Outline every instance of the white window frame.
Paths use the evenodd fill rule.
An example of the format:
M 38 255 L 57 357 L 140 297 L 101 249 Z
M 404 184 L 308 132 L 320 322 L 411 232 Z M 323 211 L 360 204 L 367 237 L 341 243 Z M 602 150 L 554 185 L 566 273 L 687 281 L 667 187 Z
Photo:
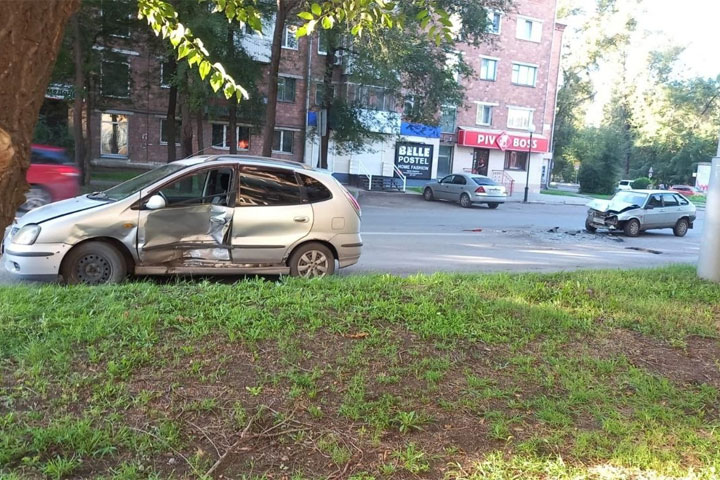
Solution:
M 230 123 L 225 122 L 211 121 L 211 128 L 210 143 L 212 148 L 219 150 L 230 150 L 230 146 L 226 143 L 228 136 L 227 131 Z M 214 125 L 223 125 L 223 145 L 221 146 L 214 145 L 212 142 L 212 129 Z M 252 127 L 250 125 L 240 124 L 236 124 L 236 140 L 239 139 L 239 128 L 246 128 L 250 129 Z M 248 135 L 248 148 L 237 148 L 238 151 L 249 151 L 250 135 Z
M 533 108 L 514 106 L 508 106 L 507 128 L 511 129 L 518 130 L 528 131 L 531 125 L 534 125 L 534 113 L 535 109 Z M 511 124 L 511 111 L 520 112 L 526 112 L 528 123 L 527 125 L 518 126 Z
M 499 35 L 501 34 L 502 26 L 502 18 L 503 16 L 501 11 L 495 10 L 488 10 L 487 14 L 490 27 L 486 33 L 490 34 Z M 497 14 L 498 18 L 498 27 L 496 32 L 494 26 L 494 18 Z
M 512 84 L 522 86 L 536 87 L 537 82 L 538 70 L 538 65 L 534 64 L 527 63 L 521 62 L 512 62 L 511 79 Z M 534 73 L 532 83 L 522 83 L 518 81 L 520 76 L 520 68 L 533 69 Z M 516 65 L 518 67 L 518 71 L 517 80 L 515 77 L 515 69 Z
M 159 117 L 161 118 L 158 118 L 160 124 L 159 129 L 159 140 L 160 145 L 168 145 L 168 142 L 162 140 L 162 126 L 163 122 L 167 121 L 167 119 L 163 117 Z M 180 135 L 178 135 L 178 131 L 176 131 L 176 140 L 180 139 Z M 180 142 L 176 141 L 175 145 L 180 147 L 181 143 Z M 176 122 L 180 122 L 181 120 L 176 118 Z
M 441 133 L 456 133 L 458 126 L 458 107 L 454 105 L 442 105 L 440 115 L 441 115 L 440 122 Z M 452 131 L 446 131 L 442 129 L 443 125 L 442 118 L 444 115 L 444 111 L 448 110 L 453 110 L 453 127 Z
M 542 38 L 543 21 L 534 18 L 518 15 L 517 19 L 516 38 L 537 43 L 540 43 Z M 531 30 L 529 39 L 525 34 L 525 27 L 528 22 L 532 22 Z
M 500 59 L 496 57 L 484 56 L 480 56 L 480 68 L 478 76 L 479 80 L 490 81 L 497 81 L 497 74 L 498 66 Z M 485 60 L 495 62 L 494 73 L 493 78 L 486 78 L 482 76 L 483 63 Z
M 131 74 L 132 74 L 130 66 L 129 59 L 126 61 L 110 60 L 105 58 L 107 57 L 101 56 L 100 63 L 100 90 L 101 96 L 107 98 L 128 99 L 130 98 L 131 80 Z M 128 70 L 127 85 L 127 94 L 124 96 L 106 95 L 103 90 L 103 81 L 104 77 L 103 70 L 103 63 L 109 63 L 122 64 L 126 65 Z
M 293 100 L 285 100 L 283 95 L 282 101 L 278 96 L 278 103 L 295 103 L 297 98 L 297 90 L 298 77 L 292 75 L 280 74 L 278 76 L 278 83 L 282 79 L 285 84 L 288 78 L 294 82 L 293 96 Z M 278 85 L 278 94 L 280 91 L 280 86 Z
M 492 126 L 493 116 L 493 108 L 499 105 L 497 103 L 483 102 L 476 102 L 476 125 L 488 126 Z M 484 112 L 484 108 L 489 108 L 489 122 L 485 123 L 481 121 L 482 115 L 481 117 L 481 112 Z
M 167 63 L 161 60 L 163 59 L 159 59 L 160 67 L 160 87 L 164 89 L 168 89 L 172 87 L 170 86 L 172 85 L 163 83 L 164 69 L 164 63 Z
M 131 37 L 132 29 L 130 24 L 128 24 L 128 31 L 127 35 L 109 34 L 110 37 L 120 38 L 124 39 L 128 39 Z M 128 20 L 132 20 L 134 16 L 132 12 L 133 8 L 132 7 L 132 1 L 128 2 L 130 8 L 130 12 L 128 15 Z M 104 17 L 104 10 L 102 7 L 102 1 L 101 3 L 100 14 L 101 18 L 101 22 L 105 20 Z M 106 1 L 113 1 L 111 0 L 103 0 Z
M 289 129 L 283 128 L 276 128 L 273 132 L 280 132 L 280 148 L 282 148 L 284 141 L 284 136 L 286 132 L 291 132 L 293 139 L 290 153 L 283 150 L 275 150 L 273 147 L 272 152 L 275 153 L 289 155 L 294 155 L 294 143 L 295 137 L 294 137 L 296 130 Z M 274 136 L 273 138 L 273 145 L 274 143 Z
M 108 158 L 129 159 L 130 145 L 129 119 L 132 115 L 132 113 L 123 111 L 115 110 L 105 110 L 100 112 L 100 122 L 101 120 L 100 133 L 101 135 L 99 145 L 100 153 L 100 157 Z M 102 123 L 109 123 L 111 124 L 116 122 L 103 122 L 103 115 L 107 115 L 105 114 L 110 115 L 114 114 L 126 116 L 127 128 L 127 149 L 128 153 L 127 155 L 108 153 L 103 153 L 102 130 Z
M 286 24 L 284 28 L 282 40 L 281 44 L 281 48 L 291 50 L 297 51 L 299 47 L 299 39 L 294 35 L 298 27 L 295 25 L 290 24 Z

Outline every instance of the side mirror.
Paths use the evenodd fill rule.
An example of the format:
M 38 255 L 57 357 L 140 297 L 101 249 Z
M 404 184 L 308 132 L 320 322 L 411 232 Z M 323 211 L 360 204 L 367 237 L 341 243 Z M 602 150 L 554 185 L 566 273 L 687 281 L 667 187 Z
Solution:
M 144 207 L 150 210 L 155 210 L 163 208 L 167 205 L 164 199 L 161 195 L 156 194 L 149 198 Z
M 644 208 L 647 210 L 650 210 L 655 208 L 654 205 L 648 205 Z

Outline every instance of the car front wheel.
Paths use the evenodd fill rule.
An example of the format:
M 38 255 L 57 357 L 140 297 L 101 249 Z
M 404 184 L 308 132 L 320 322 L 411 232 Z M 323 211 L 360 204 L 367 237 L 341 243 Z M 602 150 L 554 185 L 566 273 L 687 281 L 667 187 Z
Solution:
M 127 264 L 122 254 L 114 247 L 107 243 L 96 241 L 90 241 L 73 248 L 67 255 L 62 267 L 61 273 L 65 281 L 69 284 L 83 284 L 94 285 L 120 283 L 127 275 Z
M 626 236 L 631 237 L 637 237 L 640 232 L 640 222 L 636 219 L 631 219 L 625 223 L 623 230 Z
M 677 222 L 673 229 L 673 232 L 675 236 L 681 237 L 685 236 L 688 230 L 689 226 L 688 220 L 684 218 L 680 218 Z
M 430 201 L 434 200 L 434 196 L 431 188 L 428 187 L 427 189 L 426 187 L 423 193 L 423 196 L 426 201 Z
M 590 224 L 589 220 L 587 218 L 585 221 L 585 229 L 590 233 L 595 233 L 597 230 L 597 228 Z
M 291 276 L 307 278 L 321 278 L 333 274 L 335 269 L 335 258 L 329 248 L 319 243 L 309 243 L 297 249 L 291 256 L 289 263 Z

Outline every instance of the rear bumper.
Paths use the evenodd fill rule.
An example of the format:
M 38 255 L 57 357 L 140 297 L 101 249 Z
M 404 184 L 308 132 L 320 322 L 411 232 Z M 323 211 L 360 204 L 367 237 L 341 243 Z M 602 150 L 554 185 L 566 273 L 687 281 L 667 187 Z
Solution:
M 475 194 L 471 199 L 473 203 L 505 203 L 507 196 L 505 195 L 495 195 L 479 194 Z
M 355 264 L 359 261 L 361 254 L 363 244 L 361 236 L 358 232 L 357 234 L 340 234 L 333 238 L 331 242 L 335 248 L 338 254 L 339 267 L 342 268 Z

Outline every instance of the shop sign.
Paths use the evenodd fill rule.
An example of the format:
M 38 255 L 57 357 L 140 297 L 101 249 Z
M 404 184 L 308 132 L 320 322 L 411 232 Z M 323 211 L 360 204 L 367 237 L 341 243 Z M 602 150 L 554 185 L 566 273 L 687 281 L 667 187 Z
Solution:
M 432 172 L 433 152 L 434 146 L 430 144 L 417 143 L 411 142 L 397 142 L 396 147 L 395 164 L 398 168 L 407 178 L 418 179 L 431 179 Z
M 527 151 L 530 149 L 530 138 L 527 136 L 521 136 L 510 134 L 506 132 L 490 132 L 460 129 L 458 135 L 458 144 L 464 146 L 502 150 Z M 548 139 L 535 135 L 532 139 L 532 152 L 547 152 L 549 144 Z

